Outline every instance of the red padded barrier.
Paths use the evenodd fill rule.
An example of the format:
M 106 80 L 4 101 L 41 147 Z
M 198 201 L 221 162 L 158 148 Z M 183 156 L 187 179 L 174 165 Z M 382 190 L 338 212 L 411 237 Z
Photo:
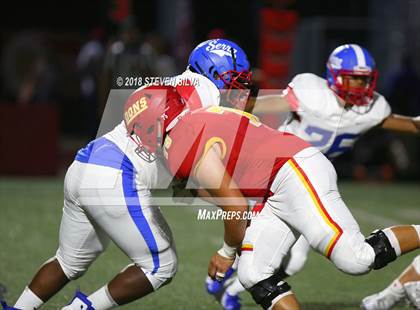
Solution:
M 259 63 L 263 78 L 260 82 L 260 88 L 273 89 L 278 89 L 285 88 L 287 85 L 293 44 L 296 26 L 298 21 L 298 17 L 297 13 L 293 11 L 271 9 L 267 8 L 260 11 L 260 48 Z M 274 115 L 265 115 L 261 117 L 264 122 L 275 128 L 279 126 L 279 118 Z
M 56 106 L 41 104 L 21 107 L 11 104 L 4 104 L 0 103 L 0 174 L 15 175 L 55 175 L 57 171 L 59 156 L 58 137 L 59 139 L 59 114 Z

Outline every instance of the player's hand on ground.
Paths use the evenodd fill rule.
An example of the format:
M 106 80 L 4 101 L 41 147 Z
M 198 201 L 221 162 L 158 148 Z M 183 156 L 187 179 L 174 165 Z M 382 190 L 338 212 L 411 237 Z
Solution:
M 225 274 L 228 270 L 233 264 L 235 259 L 235 256 L 231 258 L 224 257 L 219 254 L 216 252 L 211 258 L 208 268 L 208 274 L 211 278 L 216 280 L 218 281 L 222 281 L 225 275 Z

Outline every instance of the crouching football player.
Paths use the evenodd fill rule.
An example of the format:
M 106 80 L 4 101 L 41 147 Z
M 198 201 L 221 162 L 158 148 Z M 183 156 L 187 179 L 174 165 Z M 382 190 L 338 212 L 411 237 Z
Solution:
M 150 162 L 136 154 L 137 144 L 133 141 L 126 128 L 130 123 L 132 115 L 131 109 L 125 113 L 125 120 L 110 132 L 90 143 L 78 152 L 65 177 L 64 186 L 64 204 L 59 236 L 59 246 L 56 254 L 43 265 L 23 292 L 12 308 L 3 303 L 3 309 L 13 309 L 32 310 L 40 307 L 70 281 L 81 277 L 100 254 L 105 251 L 110 239 L 133 261 L 104 286 L 88 296 L 78 291 L 73 300 L 62 309 L 77 309 L 104 310 L 128 303 L 144 296 L 170 282 L 177 269 L 177 257 L 170 229 L 158 207 L 153 205 L 150 189 L 155 188 L 160 180 L 156 162 Z M 140 100 L 138 105 L 142 109 L 147 108 L 147 103 Z M 137 97 L 139 90 L 129 98 L 128 104 Z M 169 94 L 165 100 L 180 101 Z M 176 105 L 182 110 L 184 106 Z

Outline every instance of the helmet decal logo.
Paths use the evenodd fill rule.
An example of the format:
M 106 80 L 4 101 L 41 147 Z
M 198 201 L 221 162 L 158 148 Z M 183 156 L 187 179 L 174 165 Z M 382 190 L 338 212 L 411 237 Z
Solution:
M 196 46 L 195 49 L 198 49 L 203 46 L 207 44 L 211 41 L 213 40 L 206 40 L 208 41 L 204 41 Z
M 148 108 L 147 101 L 146 97 L 142 97 L 141 99 L 136 101 L 132 106 L 130 106 L 124 114 L 124 118 L 127 125 L 128 124 L 136 117 L 142 112 Z
M 354 70 L 361 71 L 371 72 L 373 70 L 369 67 L 365 66 L 356 66 L 355 65 Z
M 343 59 L 340 58 L 334 55 L 330 57 L 330 63 L 332 68 L 335 69 L 340 69 L 342 66 Z
M 231 50 L 233 50 L 233 52 L 235 55 L 236 57 L 237 50 L 230 45 L 222 43 L 218 43 L 218 40 L 212 40 L 208 42 L 208 47 L 207 45 L 206 49 L 208 52 L 216 54 L 221 57 L 227 56 L 228 57 L 232 57 L 232 54 Z

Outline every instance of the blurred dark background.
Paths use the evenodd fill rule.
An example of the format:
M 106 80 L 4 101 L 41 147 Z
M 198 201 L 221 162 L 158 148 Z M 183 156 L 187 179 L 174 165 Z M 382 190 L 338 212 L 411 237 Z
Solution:
M 133 1 L 127 0 L 87 1 L 38 2 L 10 1 L 3 3 L 0 15 L 0 175 L 60 175 L 72 159 L 76 151 L 96 135 L 103 107 L 110 89 L 115 87 L 116 76 L 172 76 L 184 71 L 189 53 L 196 44 L 208 38 L 223 37 L 234 40 L 247 52 L 254 70 L 255 82 L 266 88 L 283 88 L 296 73 L 309 72 L 324 76 L 326 58 L 335 47 L 344 43 L 357 43 L 369 49 L 376 60 L 379 72 L 378 91 L 388 99 L 395 113 L 413 116 L 420 114 L 420 0 L 357 0 L 340 2 L 329 0 L 239 0 L 235 1 L 151 0 Z M 361 180 L 420 180 L 420 145 L 418 136 L 399 135 L 375 129 L 364 136 L 356 145 L 354 152 L 341 157 L 335 163 L 341 176 Z M 274 126 L 277 119 L 268 117 L 267 121 Z

